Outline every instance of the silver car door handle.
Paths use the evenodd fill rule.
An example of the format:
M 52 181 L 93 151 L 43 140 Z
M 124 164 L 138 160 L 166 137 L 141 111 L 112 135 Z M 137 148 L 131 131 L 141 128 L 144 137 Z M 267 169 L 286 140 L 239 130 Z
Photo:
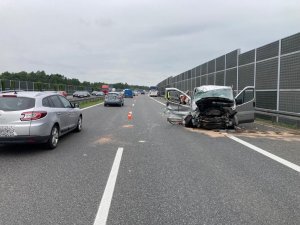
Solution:
M 61 113 L 59 112 L 55 113 L 58 115 L 61 115 Z

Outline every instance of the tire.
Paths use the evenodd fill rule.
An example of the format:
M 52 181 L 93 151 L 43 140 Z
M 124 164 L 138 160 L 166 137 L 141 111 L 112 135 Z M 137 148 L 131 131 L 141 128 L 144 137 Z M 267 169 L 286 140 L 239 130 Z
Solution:
M 81 115 L 78 119 L 77 125 L 75 131 L 77 132 L 81 132 L 82 128 L 82 117 Z
M 56 148 L 58 144 L 59 138 L 59 129 L 57 125 L 54 125 L 51 130 L 50 137 L 46 144 L 46 147 L 50 150 L 52 150 Z
M 189 115 L 184 118 L 184 123 L 185 127 L 192 128 L 193 126 L 192 119 L 192 115 Z
M 108 104 L 104 104 L 104 107 L 108 106 L 106 105 Z

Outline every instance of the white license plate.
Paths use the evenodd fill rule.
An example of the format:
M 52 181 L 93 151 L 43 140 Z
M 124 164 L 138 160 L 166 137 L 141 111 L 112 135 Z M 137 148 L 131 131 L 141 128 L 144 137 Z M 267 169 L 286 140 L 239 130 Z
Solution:
M 0 137 L 9 137 L 16 136 L 16 133 L 14 128 L 10 126 L 4 126 L 0 127 Z

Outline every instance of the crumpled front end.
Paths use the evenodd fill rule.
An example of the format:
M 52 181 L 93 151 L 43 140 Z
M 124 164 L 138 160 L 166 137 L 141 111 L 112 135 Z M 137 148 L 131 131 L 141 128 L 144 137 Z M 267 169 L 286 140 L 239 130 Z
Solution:
M 186 126 L 199 127 L 209 129 L 222 129 L 233 128 L 235 124 L 235 114 L 237 113 L 234 108 L 235 104 L 234 100 L 224 98 L 214 97 L 206 97 L 208 98 L 203 98 L 197 101 L 196 100 L 197 109 L 189 114 L 189 115 L 185 117 L 184 121 Z

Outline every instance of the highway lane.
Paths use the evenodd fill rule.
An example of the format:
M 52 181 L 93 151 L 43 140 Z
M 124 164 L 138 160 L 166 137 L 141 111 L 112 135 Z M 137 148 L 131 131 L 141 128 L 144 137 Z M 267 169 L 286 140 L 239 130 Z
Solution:
M 58 148 L 53 151 L 45 151 L 39 146 L 28 146 L 0 147 L 0 167 L 1 171 L 0 182 L 0 224 L 93 224 L 117 150 L 120 146 L 124 149 L 112 201 L 109 210 L 107 224 L 300 224 L 300 188 L 299 173 L 236 142 L 217 132 L 188 129 L 167 123 L 164 114 L 164 107 L 146 96 L 139 96 L 134 99 L 125 99 L 125 108 L 97 106 L 84 111 L 84 128 L 82 133 L 70 134 L 61 139 Z M 279 141 L 282 150 L 291 145 L 297 146 L 298 141 Z M 281 152 L 281 157 L 295 158 L 300 153 L 295 150 L 286 154 Z M 266 147 L 269 139 L 260 138 L 261 147 Z M 133 121 L 126 120 L 128 111 L 133 111 Z M 249 142 L 257 139 L 251 138 Z
M 34 146 L 29 145 L 25 146 L 0 146 L 0 224 L 40 224 L 92 224 L 113 162 L 119 143 L 110 141 L 111 135 L 121 128 L 122 124 L 126 124 L 127 120 L 127 112 L 131 104 L 121 108 L 116 107 L 106 108 L 101 105 L 85 110 L 83 118 L 84 121 L 82 133 L 72 133 L 65 136 L 61 139 L 58 148 L 52 151 L 46 151 L 43 147 L 38 145 Z
M 164 107 L 147 98 L 137 102 L 134 112 L 134 118 L 133 122 L 135 135 L 131 135 L 133 145 L 126 147 L 121 166 L 109 217 L 108 224 L 299 224 L 300 220 L 299 212 L 300 208 L 300 182 L 298 173 L 229 139 L 222 134 L 216 132 L 192 130 L 166 123 L 166 119 L 163 115 Z M 139 145 L 135 145 L 140 140 L 146 140 Z

